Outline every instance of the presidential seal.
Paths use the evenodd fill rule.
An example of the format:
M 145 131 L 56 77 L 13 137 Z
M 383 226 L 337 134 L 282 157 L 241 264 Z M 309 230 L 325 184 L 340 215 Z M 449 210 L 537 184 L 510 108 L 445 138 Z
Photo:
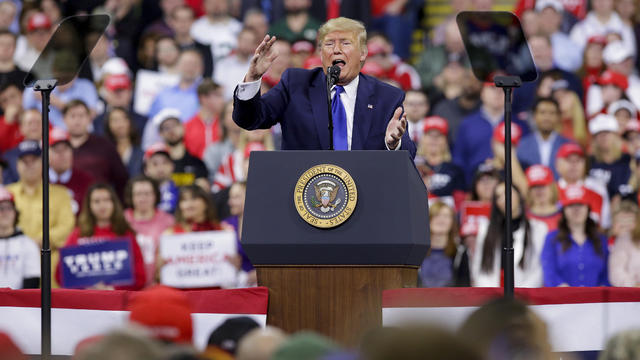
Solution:
M 329 164 L 321 164 L 313 167 L 304 172 L 297 182 L 294 191 L 294 204 L 301 218 L 311 225 L 321 228 L 329 228 L 337 226 L 346 221 L 354 211 L 357 201 L 357 191 L 355 183 L 349 173 L 337 166 Z

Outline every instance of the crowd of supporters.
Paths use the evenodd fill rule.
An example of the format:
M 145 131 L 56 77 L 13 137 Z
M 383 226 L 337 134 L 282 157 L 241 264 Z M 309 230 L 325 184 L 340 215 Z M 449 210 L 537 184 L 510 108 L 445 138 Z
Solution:
M 37 247 L 42 243 L 42 193 L 41 94 L 23 86 L 25 76 L 42 51 L 59 21 L 69 15 L 109 13 L 113 19 L 105 33 L 87 34 L 87 44 L 96 44 L 76 78 L 52 91 L 50 111 L 50 232 L 54 274 L 58 271 L 58 251 L 61 247 L 123 237 L 131 240 L 137 276 L 133 288 L 138 289 L 158 282 L 158 245 L 161 235 L 227 229 L 237 233 L 239 253 L 230 260 L 240 273 L 237 286 L 255 285 L 255 273 L 240 244 L 246 175 L 251 152 L 279 149 L 281 137 L 279 128 L 250 131 L 239 128 L 232 119 L 234 87 L 243 80 L 255 48 L 267 33 L 275 36 L 279 56 L 261 80 L 264 93 L 276 84 L 285 70 L 292 67 L 312 68 L 321 65 L 315 44 L 317 28 L 328 18 L 344 15 L 363 21 L 368 29 L 367 58 L 361 71 L 404 90 L 409 135 L 418 147 L 415 163 L 430 195 L 431 248 L 420 270 L 420 286 L 500 286 L 502 279 L 501 253 L 505 215 L 505 192 L 511 190 L 517 286 L 640 286 L 640 211 L 638 207 L 640 179 L 640 134 L 639 21 L 637 3 L 627 0 L 562 1 L 558 0 L 520 0 L 513 9 L 520 16 L 540 77 L 516 90 L 513 97 L 512 154 L 504 154 L 504 91 L 474 78 L 453 15 L 433 29 L 420 29 L 418 23 L 427 2 L 411 0 L 334 1 L 316 0 L 114 0 L 81 2 L 4 0 L 0 2 L 0 152 L 1 156 L 0 241 L 8 243 L 7 266 L 0 266 L 0 284 L 16 288 L 37 286 Z M 492 9 L 492 0 L 452 1 L 452 11 Z M 431 30 L 420 53 L 411 55 L 411 34 L 419 30 Z M 80 66 L 62 55 L 49 60 L 54 71 L 70 71 Z M 506 156 L 511 156 L 514 188 L 506 190 L 503 181 Z

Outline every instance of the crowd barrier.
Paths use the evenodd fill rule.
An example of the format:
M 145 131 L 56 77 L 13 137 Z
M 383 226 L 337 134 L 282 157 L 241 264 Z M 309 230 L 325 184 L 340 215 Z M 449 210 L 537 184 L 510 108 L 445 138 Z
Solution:
M 515 288 L 515 296 L 531 305 L 531 309 L 537 313 L 547 324 L 553 349 L 558 352 L 581 352 L 602 350 L 611 336 L 620 331 L 633 328 L 640 329 L 640 288 L 591 287 L 565 287 L 563 288 Z M 503 288 L 426 288 L 424 289 L 398 289 L 383 291 L 383 324 L 387 326 L 396 325 L 409 322 L 426 321 L 443 325 L 455 329 L 462 324 L 470 313 L 489 300 L 503 295 Z
M 110 291 L 54 289 L 52 293 L 52 355 L 72 355 L 77 343 L 84 339 L 125 325 L 128 319 L 127 304 L 131 291 Z M 203 290 L 185 291 L 191 303 L 193 312 L 194 344 L 198 349 L 204 349 L 211 332 L 227 318 L 244 315 L 251 317 L 264 327 L 266 323 L 268 292 L 267 287 L 226 290 Z M 26 354 L 41 354 L 41 329 L 40 290 L 22 290 L 0 289 L 0 330 L 8 333 Z

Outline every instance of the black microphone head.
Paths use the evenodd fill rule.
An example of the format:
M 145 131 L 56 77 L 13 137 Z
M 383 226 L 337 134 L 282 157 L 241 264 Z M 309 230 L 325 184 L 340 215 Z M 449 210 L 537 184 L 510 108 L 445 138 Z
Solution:
M 341 69 L 340 67 L 336 65 L 332 65 L 327 69 L 327 73 L 331 83 L 333 84 L 337 83 L 340 75 Z

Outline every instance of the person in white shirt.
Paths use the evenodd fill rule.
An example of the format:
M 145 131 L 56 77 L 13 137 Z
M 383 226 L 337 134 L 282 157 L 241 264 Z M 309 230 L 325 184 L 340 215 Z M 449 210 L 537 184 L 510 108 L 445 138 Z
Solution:
M 14 289 L 33 288 L 38 288 L 40 280 L 40 267 L 39 250 L 35 242 L 24 234 L 17 226 L 18 218 L 18 211 L 15 206 L 13 195 L 4 187 L 0 185 L 0 288 L 7 287 Z
M 224 98 L 226 102 L 232 99 L 234 90 L 237 84 L 242 81 L 249 68 L 252 56 L 257 45 L 258 38 L 255 31 L 249 28 L 243 28 L 238 35 L 237 40 L 237 47 L 235 52 L 219 60 L 214 70 L 213 79 L 216 83 L 223 86 Z
M 614 10 L 614 0 L 593 0 L 591 3 L 592 9 L 583 20 L 576 24 L 572 29 L 570 35 L 571 40 L 583 49 L 587 43 L 588 39 L 595 35 L 600 35 L 605 36 L 611 33 L 616 33 L 621 35 L 625 47 L 629 48 L 634 56 L 636 55 L 636 46 L 632 28 L 624 23 L 618 14 Z
M 237 36 L 243 26 L 239 21 L 229 16 L 229 0 L 204 0 L 205 15 L 194 22 L 191 28 L 191 35 L 197 41 L 211 46 L 214 64 L 220 59 L 229 54 L 236 47 Z
M 488 222 L 484 219 L 480 220 L 474 251 L 471 261 L 470 271 L 472 287 L 501 287 L 502 251 L 505 239 L 504 235 L 505 217 L 505 183 L 500 183 L 495 189 L 492 204 L 491 214 Z M 541 287 L 543 283 L 543 274 L 540 260 L 540 256 L 547 233 L 547 226 L 542 222 L 535 220 L 527 220 L 524 211 L 524 201 L 518 190 L 513 186 L 512 191 L 512 202 L 514 265 L 514 282 L 516 287 Z

